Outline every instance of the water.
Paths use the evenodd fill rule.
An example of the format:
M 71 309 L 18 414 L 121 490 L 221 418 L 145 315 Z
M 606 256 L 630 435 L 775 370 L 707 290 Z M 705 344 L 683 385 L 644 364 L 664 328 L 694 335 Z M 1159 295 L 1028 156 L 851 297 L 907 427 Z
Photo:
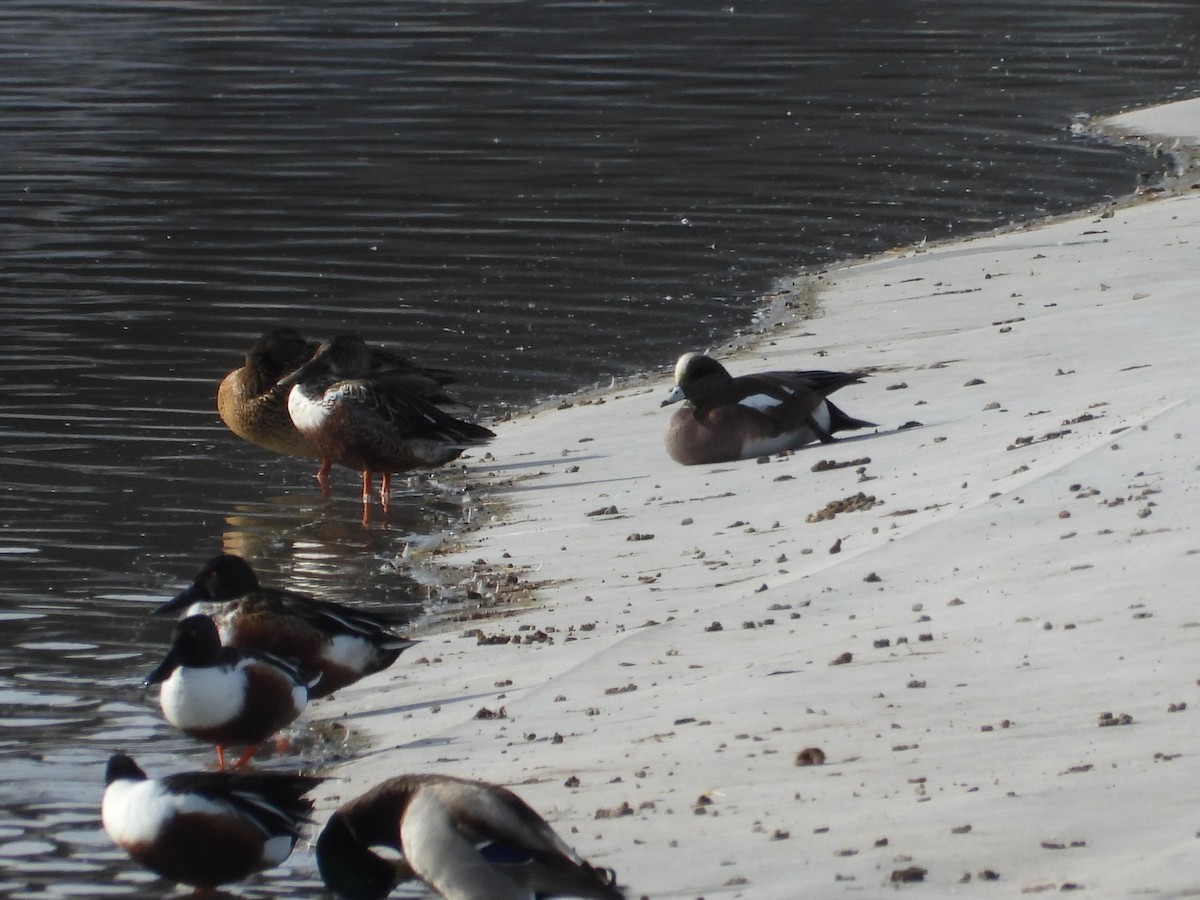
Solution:
M 0 889 L 13 897 L 162 896 L 164 886 L 129 864 L 96 828 L 103 762 L 114 749 L 133 749 L 152 775 L 207 764 L 210 752 L 167 729 L 139 682 L 160 657 L 170 624 L 146 615 L 220 548 L 251 558 L 263 580 L 347 601 L 420 613 L 432 590 L 404 549 L 455 525 L 469 510 L 454 478 L 412 485 L 387 519 L 362 527 L 353 476 L 341 472 L 331 500 L 316 494 L 309 463 L 271 458 L 225 433 L 212 408 L 216 383 L 263 329 L 286 322 L 317 336 L 350 329 L 462 374 L 461 394 L 488 414 L 628 372 L 670 365 L 681 350 L 702 347 L 748 323 L 763 290 L 792 271 L 916 241 L 976 231 L 1129 193 L 1153 160 L 1070 132 L 1073 118 L 1200 91 L 1200 7 L 1189 0 L 923 0 L 772 0 L 722 4 L 473 0 L 389 3 L 229 0 L 6 0 L 0 7 L 0 377 L 0 552 L 5 640 L 0 665 Z M 237 891 L 252 896 L 302 897 L 316 892 L 310 853 L 301 849 L 286 868 Z M 331 752 L 316 734 L 306 756 Z

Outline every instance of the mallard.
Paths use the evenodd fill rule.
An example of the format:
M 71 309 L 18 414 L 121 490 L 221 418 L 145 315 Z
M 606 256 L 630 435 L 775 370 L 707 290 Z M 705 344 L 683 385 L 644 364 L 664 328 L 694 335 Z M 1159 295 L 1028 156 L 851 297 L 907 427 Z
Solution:
M 382 900 L 401 881 L 416 877 L 448 900 L 531 900 L 558 896 L 624 900 L 611 871 L 593 867 L 572 850 L 535 811 L 510 790 L 494 784 L 439 774 L 409 774 L 390 779 L 340 807 L 330 818 L 316 842 L 317 865 L 327 887 L 345 900 Z M 400 862 L 387 861 L 369 848 L 391 847 L 403 854 Z

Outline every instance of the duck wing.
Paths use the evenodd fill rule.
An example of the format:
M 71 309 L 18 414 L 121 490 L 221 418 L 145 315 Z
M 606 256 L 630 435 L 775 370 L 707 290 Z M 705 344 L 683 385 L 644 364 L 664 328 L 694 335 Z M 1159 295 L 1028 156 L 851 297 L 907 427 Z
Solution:
M 370 352 L 371 364 L 370 374 L 372 378 L 381 378 L 399 377 L 407 375 L 420 377 L 439 386 L 456 383 L 457 379 L 456 375 L 448 370 L 431 367 L 425 367 L 414 363 L 387 347 L 373 347 Z
M 400 829 L 405 858 L 423 879 L 447 896 L 468 900 L 529 900 L 534 897 L 570 896 L 606 900 L 623 900 L 624 894 L 614 886 L 612 874 L 592 867 L 563 842 L 550 826 L 517 796 L 501 787 L 460 783 L 434 783 L 421 788 L 412 798 Z
M 328 405 L 343 402 L 355 408 L 361 416 L 368 417 L 396 437 L 405 440 L 432 440 L 451 445 L 464 447 L 481 444 L 493 438 L 495 433 L 479 425 L 454 418 L 433 404 L 413 394 L 390 390 L 380 382 L 361 379 L 338 382 L 326 391 L 324 402 Z
M 745 376 L 737 380 L 761 380 L 763 384 L 772 383 L 795 391 L 803 389 L 815 391 L 823 396 L 827 396 L 832 393 L 851 384 L 864 383 L 865 372 L 842 372 L 823 370 L 793 370 L 791 371 L 774 371 Z
M 357 610 L 341 604 L 287 591 L 271 591 L 271 601 L 282 614 L 293 616 L 311 625 L 325 634 L 361 637 L 385 648 L 394 642 L 404 648 L 416 643 L 392 631 L 398 624 L 368 612 Z
M 280 773 L 239 773 L 194 771 L 172 774 L 159 780 L 169 793 L 180 795 L 198 795 L 223 806 L 233 814 L 252 823 L 268 836 L 283 835 L 297 836 L 302 826 L 309 823 L 314 803 L 302 796 L 324 781 L 321 777 Z

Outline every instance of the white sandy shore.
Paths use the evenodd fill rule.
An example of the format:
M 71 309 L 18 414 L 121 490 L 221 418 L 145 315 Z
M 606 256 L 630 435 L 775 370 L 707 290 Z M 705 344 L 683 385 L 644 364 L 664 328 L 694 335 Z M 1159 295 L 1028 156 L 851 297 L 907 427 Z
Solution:
M 335 770 L 316 817 L 386 777 L 409 771 L 440 771 L 511 784 L 592 862 L 614 868 L 634 898 L 883 896 L 897 889 L 918 896 L 1002 896 L 1076 888 L 1094 897 L 1200 894 L 1199 689 L 1200 465 L 1200 190 L 1179 193 L 1034 227 L 848 265 L 796 286 L 797 294 L 818 286 L 819 317 L 790 323 L 724 359 L 735 374 L 766 368 L 875 369 L 874 377 L 835 396 L 847 413 L 881 423 L 879 431 L 765 461 L 685 469 L 662 451 L 668 372 L 598 399 L 500 424 L 491 459 L 470 464 L 485 489 L 484 524 L 451 562 L 515 577 L 480 621 L 437 626 L 392 669 L 313 709 L 369 736 L 375 749 Z M 1118 118 L 1121 129 L 1199 139 L 1200 100 Z M 810 522 L 828 503 L 862 493 L 876 504 Z M 894 871 L 926 869 L 923 883 L 892 884 Z M 806 747 L 823 751 L 824 765 L 796 766 Z M 850 465 L 813 472 L 819 459 Z

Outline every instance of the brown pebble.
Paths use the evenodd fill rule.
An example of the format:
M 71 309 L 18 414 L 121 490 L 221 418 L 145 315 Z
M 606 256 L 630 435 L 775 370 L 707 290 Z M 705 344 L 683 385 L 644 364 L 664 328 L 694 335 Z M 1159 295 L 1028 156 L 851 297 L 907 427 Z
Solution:
M 902 883 L 923 882 L 928 870 L 919 866 L 911 866 L 906 868 L 894 870 L 891 874 L 890 880 L 894 883 Z
M 796 757 L 794 763 L 797 766 L 812 766 L 825 764 L 826 759 L 826 755 L 824 751 L 817 747 L 808 747 L 799 752 Z
M 832 661 L 831 660 L 830 665 L 842 665 L 850 663 L 853 659 L 851 652 L 844 652 Z

